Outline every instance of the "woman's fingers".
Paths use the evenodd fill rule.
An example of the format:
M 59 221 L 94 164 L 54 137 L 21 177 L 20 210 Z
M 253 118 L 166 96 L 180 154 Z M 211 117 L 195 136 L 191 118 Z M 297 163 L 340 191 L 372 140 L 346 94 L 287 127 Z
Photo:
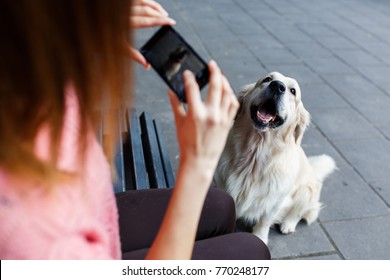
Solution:
M 136 49 L 132 47 L 129 46 L 131 45 L 127 45 L 126 51 L 127 55 L 131 58 L 136 62 L 140 64 L 145 68 L 148 70 L 149 70 L 151 66 L 150 65 L 142 54 Z
M 219 106 L 221 101 L 222 93 L 222 74 L 218 66 L 215 61 L 211 60 L 208 64 L 210 74 L 209 83 L 209 88 L 208 93 L 206 99 L 206 103 L 213 106 Z
M 227 112 L 232 102 L 232 91 L 229 84 L 224 76 L 222 79 L 222 89 L 221 106 L 221 110 Z
M 168 12 L 158 3 L 156 1 L 150 0 L 136 0 L 132 3 L 134 3 L 134 5 L 139 5 L 148 6 L 158 11 L 166 16 L 168 16 Z
M 143 28 L 159 26 L 164 25 L 175 25 L 176 23 L 174 20 L 168 17 L 157 17 L 142 15 L 134 15 L 130 17 L 130 26 L 134 28 Z
M 133 6 L 131 11 L 132 13 L 132 15 L 140 15 L 152 17 L 167 17 L 166 13 L 163 13 L 148 6 L 147 6 L 135 5 L 137 6 Z
M 199 86 L 196 81 L 195 77 L 191 71 L 186 70 L 183 74 L 184 85 L 186 98 L 188 105 L 188 111 L 190 112 L 195 111 L 195 112 L 201 109 L 202 107 L 202 102 L 200 93 Z
M 131 7 L 130 26 L 134 28 L 142 28 L 158 26 L 163 25 L 173 25 L 176 23 L 172 18 L 168 17 L 168 13 L 158 4 L 153 1 L 147 0 L 142 0 Z
M 229 120 L 233 120 L 235 118 L 237 111 L 239 107 L 239 103 L 228 81 L 224 75 L 223 77 L 223 93 L 222 104 L 223 110 L 227 111 L 227 116 Z

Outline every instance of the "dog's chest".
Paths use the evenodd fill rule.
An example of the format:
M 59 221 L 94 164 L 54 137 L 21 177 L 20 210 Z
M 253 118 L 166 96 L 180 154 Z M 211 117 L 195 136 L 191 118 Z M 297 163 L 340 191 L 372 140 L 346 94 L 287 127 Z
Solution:
M 256 217 L 265 211 L 276 211 L 278 207 L 288 195 L 293 186 L 296 175 L 296 169 L 289 159 L 293 158 L 290 151 L 286 150 L 275 152 L 269 149 L 267 154 L 264 149 L 250 154 L 241 154 L 242 158 L 237 161 L 237 168 L 233 168 L 233 172 L 228 175 L 227 185 L 227 189 L 234 199 L 236 203 L 238 217 Z

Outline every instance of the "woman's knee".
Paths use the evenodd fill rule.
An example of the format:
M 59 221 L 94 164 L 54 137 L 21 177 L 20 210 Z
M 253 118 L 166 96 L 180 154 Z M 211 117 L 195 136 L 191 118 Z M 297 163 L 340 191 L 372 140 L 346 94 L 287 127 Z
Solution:
M 236 219 L 234 202 L 230 195 L 222 190 L 214 188 L 211 188 L 208 193 L 206 198 L 202 212 L 198 230 L 197 239 L 202 239 L 210 237 L 233 232 L 235 227 L 235 219 Z

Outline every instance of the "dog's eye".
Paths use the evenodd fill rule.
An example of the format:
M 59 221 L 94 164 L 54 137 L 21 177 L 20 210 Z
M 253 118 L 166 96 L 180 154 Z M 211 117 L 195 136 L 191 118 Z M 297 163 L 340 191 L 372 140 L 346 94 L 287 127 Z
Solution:
M 267 83 L 272 81 L 272 78 L 270 77 L 266 77 L 263 81 L 263 83 Z
M 296 94 L 296 90 L 293 88 L 291 88 L 290 91 L 295 97 Z

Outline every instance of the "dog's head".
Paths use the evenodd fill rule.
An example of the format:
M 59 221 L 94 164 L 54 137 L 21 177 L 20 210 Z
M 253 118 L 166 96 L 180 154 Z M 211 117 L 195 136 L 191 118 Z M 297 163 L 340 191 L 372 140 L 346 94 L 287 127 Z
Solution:
M 296 142 L 300 143 L 304 132 L 310 121 L 310 116 L 304 107 L 301 100 L 301 90 L 296 80 L 285 76 L 277 72 L 271 72 L 262 78 L 256 83 L 244 87 L 239 94 L 240 108 L 237 118 L 243 118 L 251 122 L 254 128 L 261 133 L 269 131 L 277 131 L 284 130 L 287 134 L 291 131 L 294 135 Z

